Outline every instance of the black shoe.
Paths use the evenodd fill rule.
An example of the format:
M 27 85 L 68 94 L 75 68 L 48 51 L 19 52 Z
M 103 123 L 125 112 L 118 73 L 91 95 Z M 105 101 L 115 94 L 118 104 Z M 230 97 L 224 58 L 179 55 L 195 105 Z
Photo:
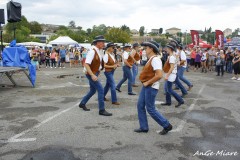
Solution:
M 187 92 L 186 94 L 182 94 L 181 97 L 184 98 L 189 94 Z
M 105 110 L 100 110 L 99 113 L 99 115 L 106 116 L 112 116 L 112 113 L 109 113 Z
M 191 90 L 193 87 L 193 85 L 191 85 L 190 87 L 189 85 L 188 91 L 192 91 Z
M 88 109 L 85 105 L 81 104 L 79 104 L 79 108 L 81 108 L 85 111 L 90 111 L 90 109 Z
M 178 103 L 176 106 L 175 104 L 175 108 L 177 108 L 181 106 L 181 105 L 185 103 L 183 102 Z
M 134 132 L 139 133 L 147 133 L 148 131 L 149 130 L 136 129 L 135 128 Z
M 169 126 L 166 128 L 165 128 L 158 134 L 163 135 L 164 135 L 168 133 L 168 132 L 172 130 L 172 125 L 170 123 Z
M 105 98 L 104 97 L 104 101 L 109 101 L 109 99 Z
M 118 88 L 115 89 L 119 92 L 120 92 L 122 91 Z
M 133 93 L 128 93 L 128 95 L 136 95 L 136 94 L 132 92 Z
M 171 106 L 171 104 L 169 103 L 163 103 L 160 105 L 165 106 Z

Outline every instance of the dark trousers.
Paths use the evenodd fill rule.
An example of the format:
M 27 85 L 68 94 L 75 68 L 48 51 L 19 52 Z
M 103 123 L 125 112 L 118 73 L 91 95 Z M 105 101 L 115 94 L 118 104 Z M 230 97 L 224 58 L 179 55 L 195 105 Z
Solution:
M 49 66 L 50 68 L 50 59 L 46 59 L 46 67 Z
M 216 66 L 217 72 L 218 74 L 216 75 L 220 75 L 220 71 L 223 77 L 224 73 L 224 66 L 222 65 L 218 66 Z
M 56 66 L 56 60 L 55 59 L 51 59 L 51 65 L 53 68 L 53 64 L 55 68 Z

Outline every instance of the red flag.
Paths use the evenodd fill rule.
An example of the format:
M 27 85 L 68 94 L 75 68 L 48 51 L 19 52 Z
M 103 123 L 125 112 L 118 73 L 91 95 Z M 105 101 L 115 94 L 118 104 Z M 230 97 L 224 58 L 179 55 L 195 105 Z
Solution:
M 195 46 L 199 46 L 199 35 L 198 31 L 194 30 L 191 30 L 191 32 L 192 42 L 194 46 L 197 45 Z
M 222 31 L 220 30 L 215 30 L 216 36 L 216 44 L 218 48 L 223 48 L 224 46 L 224 35 Z

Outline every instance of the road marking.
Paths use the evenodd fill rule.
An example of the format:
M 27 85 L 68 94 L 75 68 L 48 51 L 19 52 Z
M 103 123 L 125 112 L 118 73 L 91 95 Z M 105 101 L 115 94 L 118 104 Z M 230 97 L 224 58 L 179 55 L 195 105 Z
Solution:
M 155 105 L 163 104 L 165 102 L 161 101 L 155 101 Z
M 178 132 L 182 131 L 186 123 L 187 118 L 189 114 L 193 109 L 194 111 L 194 108 L 196 104 L 196 103 L 199 99 L 199 97 L 203 91 L 206 85 L 202 85 L 201 89 L 199 91 L 197 96 L 194 100 L 193 102 L 187 110 L 187 111 L 183 118 L 180 122 L 180 123 L 177 128 L 171 131 L 172 132 Z M 157 131 L 158 134 L 160 131 Z
M 7 140 L 0 140 L 0 143 L 8 143 L 23 142 L 27 142 L 34 141 L 37 139 L 35 138 L 31 138 L 17 139 L 20 137 L 24 135 L 34 129 L 36 129 L 50 121 L 66 112 L 67 112 L 77 106 L 78 106 L 79 103 L 75 104 L 75 105 L 60 112 L 50 117 L 38 124 L 34 126 L 33 127 L 26 130 L 12 137 Z

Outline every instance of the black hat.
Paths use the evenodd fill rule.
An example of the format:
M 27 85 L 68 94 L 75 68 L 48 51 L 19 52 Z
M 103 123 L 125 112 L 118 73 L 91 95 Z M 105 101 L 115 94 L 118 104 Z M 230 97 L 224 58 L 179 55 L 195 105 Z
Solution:
M 176 48 L 176 46 L 174 44 L 170 43 L 165 46 L 169 48 L 171 48 L 174 52 Z
M 105 49 L 108 49 L 110 47 L 115 47 L 117 45 L 112 42 L 110 42 L 106 45 Z
M 125 48 L 132 47 L 131 44 L 126 44 L 123 46 L 123 50 Z
M 148 46 L 152 48 L 153 48 L 153 49 L 155 53 L 159 53 L 159 44 L 157 42 L 153 41 L 147 41 L 149 42 L 144 42 L 140 45 L 144 46 Z
M 133 48 L 136 47 L 140 46 L 139 45 L 139 43 L 134 43 L 133 46 Z
M 94 44 L 95 43 L 100 41 L 105 42 L 106 41 L 104 37 L 105 36 L 100 35 L 98 36 L 96 36 L 92 43 Z
M 181 49 L 183 49 L 183 45 L 180 43 L 179 42 L 178 47 Z
M 175 45 L 175 47 L 178 47 L 180 43 L 181 42 L 175 39 L 172 39 L 170 42 L 170 43 Z

